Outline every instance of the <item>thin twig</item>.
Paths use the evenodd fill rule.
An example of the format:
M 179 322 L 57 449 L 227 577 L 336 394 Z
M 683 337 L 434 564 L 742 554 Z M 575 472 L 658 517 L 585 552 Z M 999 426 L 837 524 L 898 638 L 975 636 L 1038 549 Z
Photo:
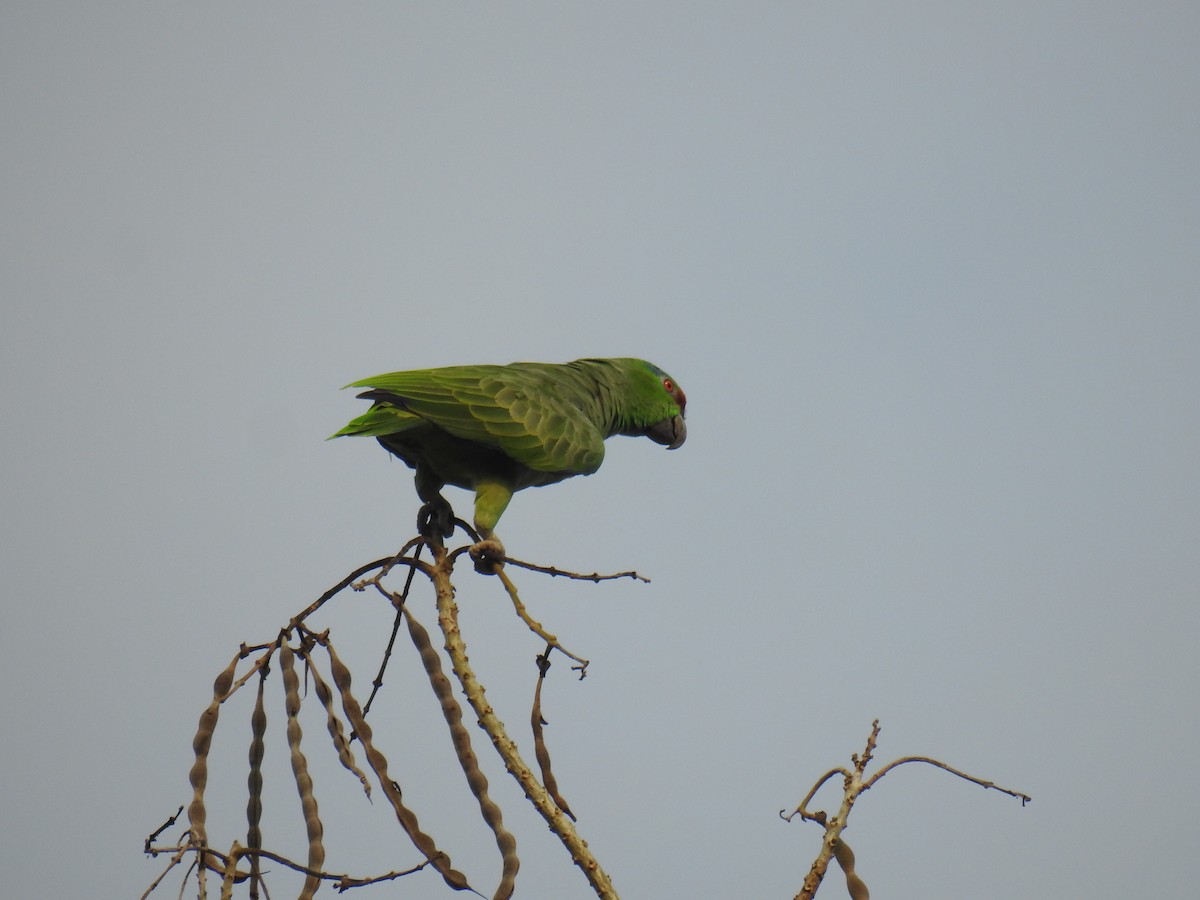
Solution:
M 228 690 L 221 696 L 219 702 L 223 704 L 227 700 L 255 675 L 261 671 L 269 662 L 277 649 L 278 641 L 264 646 L 268 649 L 256 659 L 248 670 L 230 686 Z M 239 658 L 245 658 L 249 649 L 243 643 Z
M 892 761 L 880 769 L 864 784 L 863 789 L 869 789 L 881 778 L 891 770 L 906 763 L 921 762 L 937 767 L 959 777 L 988 789 L 993 789 L 1021 800 L 1022 806 L 1032 801 L 1032 797 L 1020 792 L 1005 788 L 990 781 L 986 781 L 958 770 L 936 759 L 920 756 L 909 756 Z
M 178 818 L 184 810 L 184 806 L 180 805 L 176 813 L 170 817 L 152 833 L 148 835 L 145 841 L 145 853 L 155 855 L 152 846 L 153 843 L 163 831 L 175 824 Z
M 425 565 L 406 558 L 398 558 L 394 556 L 389 556 L 364 565 L 355 570 L 320 596 L 300 613 L 293 617 L 289 623 L 287 631 L 303 622 L 334 596 L 351 585 L 358 579 L 368 572 L 386 567 L 388 569 L 399 562 L 421 566 Z
M 152 856 L 156 856 L 160 853 L 175 851 L 167 866 L 163 871 L 150 885 L 139 900 L 145 900 L 159 885 L 175 866 L 179 864 L 187 853 L 195 848 L 189 845 L 167 848 L 157 848 L 147 845 L 146 852 Z
M 504 562 L 523 568 L 556 577 L 563 577 L 574 580 L 581 580 L 595 582 L 628 578 L 648 584 L 652 581 L 633 570 L 609 574 L 600 574 L 596 572 L 589 574 L 578 573 L 551 566 L 544 566 L 505 557 Z
M 238 847 L 235 854 L 225 853 L 210 848 L 206 850 L 207 855 L 214 857 L 220 862 L 219 870 L 223 871 L 232 858 L 257 857 L 268 859 L 295 871 L 317 879 L 336 882 L 334 886 L 339 892 L 352 888 L 392 880 L 416 873 L 431 865 L 432 860 L 428 859 L 409 869 L 396 871 L 374 876 L 362 877 L 341 873 L 333 873 L 318 869 L 314 869 L 269 850 Z M 177 859 L 188 853 L 196 851 L 196 847 L 187 845 L 154 848 L 154 853 L 175 852 Z M 143 900 L 153 891 L 153 887 L 143 895 Z M 245 876 L 239 876 L 235 880 L 244 880 Z
M 784 820 L 790 822 L 793 817 L 798 814 L 802 820 L 818 821 L 822 825 L 825 821 L 825 814 L 821 811 L 811 814 L 807 812 L 807 805 L 826 782 L 835 775 L 840 774 L 847 779 L 852 777 L 845 768 L 835 768 L 826 773 L 816 782 L 805 797 L 793 812 L 785 815 L 781 809 L 780 815 Z
M 372 688 L 367 700 L 363 707 L 363 715 L 368 716 L 374 700 L 383 683 L 383 677 L 389 662 L 403 618 L 403 607 L 408 597 L 412 583 L 418 570 L 416 566 L 409 566 L 403 589 L 399 594 L 384 592 L 392 601 L 396 611 L 393 625 L 380 667 L 372 683 Z M 419 541 L 409 541 L 397 556 L 401 557 L 407 549 L 415 544 L 416 550 L 411 559 L 417 560 L 424 544 Z M 373 580 L 376 586 L 382 590 L 379 580 L 391 569 L 385 569 Z
M 517 592 L 516 588 L 503 569 L 497 569 L 495 573 L 501 580 L 511 600 L 518 615 L 532 631 L 549 645 L 580 664 L 576 668 L 580 673 L 580 678 L 585 677 L 589 661 L 569 651 L 561 645 L 556 637 L 545 630 L 543 626 L 529 615 Z
M 862 756 L 852 754 L 853 769 L 836 768 L 827 772 L 816 782 L 793 812 L 786 815 L 780 810 L 781 817 L 788 821 L 798 815 L 802 821 L 814 821 L 825 829 L 821 848 L 795 900 L 811 900 L 822 882 L 831 859 L 836 859 L 846 875 L 848 888 L 854 900 L 865 900 L 869 896 L 865 885 L 854 870 L 854 855 L 841 837 L 851 810 L 858 797 L 877 783 L 884 775 L 901 765 L 912 762 L 927 763 L 976 784 L 997 790 L 1021 800 L 1023 806 L 1032 800 L 1028 795 L 1008 789 L 970 775 L 930 757 L 912 756 L 897 759 L 883 766 L 869 778 L 864 778 L 865 769 L 872 760 L 880 731 L 879 721 L 875 719 Z M 836 816 L 830 818 L 823 810 L 809 811 L 808 806 L 822 786 L 839 773 L 844 778 L 843 800 Z

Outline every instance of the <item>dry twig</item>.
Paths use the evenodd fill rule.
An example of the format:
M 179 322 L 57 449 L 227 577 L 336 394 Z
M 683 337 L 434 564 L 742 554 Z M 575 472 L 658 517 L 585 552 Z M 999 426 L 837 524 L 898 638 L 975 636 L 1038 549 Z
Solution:
M 786 814 L 781 810 L 779 815 L 787 821 L 798 815 L 804 821 L 815 821 L 825 829 L 821 848 L 795 900 L 812 900 L 821 884 L 831 859 L 836 859 L 846 875 L 847 885 L 853 900 L 868 900 L 867 888 L 855 871 L 855 856 L 841 836 L 854 803 L 861 794 L 872 787 L 886 774 L 900 765 L 911 762 L 925 762 L 986 788 L 995 789 L 1021 800 L 1023 805 L 1032 799 L 1027 795 L 1007 789 L 967 774 L 929 757 L 906 757 L 892 761 L 866 779 L 864 773 L 874 754 L 880 730 L 879 721 L 875 719 L 862 756 L 851 754 L 852 770 L 840 767 L 826 772 L 813 786 L 793 812 Z M 843 778 L 843 799 L 837 815 L 831 818 L 822 810 L 809 812 L 808 806 L 822 786 L 839 773 Z
M 211 701 L 202 714 L 193 743 L 195 758 L 189 774 L 194 794 L 188 809 L 190 827 L 176 847 L 154 846 L 155 839 L 176 820 L 173 816 L 145 840 L 146 854 L 173 853 L 171 861 L 146 892 L 147 897 L 188 854 L 196 856 L 184 877 L 185 886 L 195 870 L 199 897 L 206 897 L 205 873 L 210 870 L 221 877 L 221 896 L 232 896 L 233 884 L 249 880 L 251 898 L 266 890 L 259 861 L 269 859 L 306 876 L 300 897 L 312 897 L 321 881 L 334 881 L 339 891 L 398 878 L 432 865 L 452 889 L 476 892 L 418 824 L 415 814 L 402 803 L 400 789 L 388 771 L 388 761 L 376 744 L 364 709 L 351 693 L 351 673 L 335 652 L 326 633 L 313 633 L 304 623 L 345 588 L 361 591 L 372 586 L 389 599 L 397 615 L 367 706 L 379 691 L 401 621 L 405 623 L 442 708 L 458 759 L 502 856 L 502 875 L 493 900 L 506 900 L 513 892 L 519 863 L 514 837 L 504 828 L 501 810 L 488 796 L 488 783 L 474 754 L 459 704 L 427 633 L 407 609 L 408 591 L 418 571 L 430 579 L 435 589 L 439 621 L 454 674 L 505 765 L 570 853 L 600 898 L 617 898 L 610 880 L 573 826 L 573 815 L 557 789 L 544 739 L 540 692 L 553 648 L 579 663 L 574 668 L 585 673 L 588 661 L 570 652 L 529 615 L 506 573 L 496 568 L 519 616 L 548 646 L 538 659 L 540 671 L 531 719 L 541 783 L 521 757 L 484 695 L 484 690 L 468 664 L 450 578 L 456 558 L 470 548 L 447 551 L 439 537 L 421 537 L 409 542 L 398 554 L 360 566 L 294 616 L 272 642 L 244 645 L 215 681 Z M 302 698 L 294 656 L 300 656 L 326 714 L 327 730 L 342 765 L 357 776 L 370 797 L 370 781 L 354 760 L 349 743 L 356 738 L 398 820 L 426 861 L 411 869 L 363 878 L 324 871 L 323 827 L 305 753 L 301 752 L 299 712 Z M 257 674 L 260 679 L 251 717 L 245 846 L 236 840 L 227 854 L 210 847 L 206 828 L 205 789 L 208 777 L 208 757 L 221 706 Z M 277 653 L 284 684 L 286 737 L 308 837 L 308 858 L 303 864 L 262 848 L 263 764 L 267 723 L 262 691 Z M 595 582 L 626 577 L 649 582 L 635 572 L 586 575 L 506 558 L 504 562 L 545 574 Z M 397 566 L 407 567 L 407 578 L 401 593 L 388 592 L 381 581 Z M 334 691 L 320 674 L 311 651 L 318 644 L 328 652 Z M 351 732 L 349 740 L 333 702 L 335 689 Z M 417 559 L 423 546 L 433 551 L 433 563 Z M 244 672 L 238 677 L 238 663 L 256 654 Z M 237 868 L 243 858 L 251 864 L 247 871 Z M 477 538 L 464 522 L 455 522 Z M 294 634 L 296 648 L 287 643 Z
M 503 569 L 498 569 L 495 574 L 500 578 L 511 600 L 518 615 L 527 626 L 533 632 L 550 646 L 577 662 L 578 666 L 574 667 L 580 674 L 581 679 L 586 676 L 586 672 L 589 661 L 569 651 L 561 645 L 556 637 L 545 630 L 541 624 L 530 616 L 520 598 L 515 586 Z

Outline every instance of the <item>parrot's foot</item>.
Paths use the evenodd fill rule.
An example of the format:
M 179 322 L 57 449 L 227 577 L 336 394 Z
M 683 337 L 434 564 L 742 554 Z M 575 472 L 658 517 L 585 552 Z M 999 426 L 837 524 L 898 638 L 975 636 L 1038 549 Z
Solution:
M 494 538 L 487 538 L 469 547 L 469 554 L 474 562 L 476 571 L 485 574 L 496 574 L 503 565 L 503 559 L 506 554 L 503 545 Z
M 418 512 L 417 523 L 418 531 L 424 538 L 441 540 L 452 536 L 454 529 L 454 515 L 451 505 L 442 497 L 438 494 L 435 499 L 424 504 Z

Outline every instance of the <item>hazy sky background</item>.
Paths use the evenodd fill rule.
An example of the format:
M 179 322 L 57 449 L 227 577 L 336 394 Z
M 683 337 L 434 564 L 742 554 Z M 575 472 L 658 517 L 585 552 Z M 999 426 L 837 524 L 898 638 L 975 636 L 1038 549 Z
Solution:
M 191 739 L 214 677 L 242 642 L 262 642 L 323 590 L 410 537 L 417 505 L 408 470 L 370 441 L 323 439 L 364 407 L 339 385 L 381 371 L 461 363 L 642 355 L 671 372 L 689 393 L 689 441 L 680 451 L 614 438 L 600 474 L 517 496 L 499 529 L 512 555 L 585 571 L 637 568 L 653 583 L 572 584 L 514 572 L 532 612 L 593 666 L 581 684 L 558 661 L 544 697 L 558 779 L 586 837 L 625 898 L 791 898 L 818 848 L 818 827 L 778 820 L 822 773 L 860 750 L 875 716 L 883 721 L 879 760 L 924 753 L 1035 797 L 1030 807 L 926 768 L 902 768 L 861 799 L 847 833 L 873 897 L 1182 897 L 1192 895 L 1200 780 L 1196 773 L 1200 554 L 1200 301 L 1200 6 L 1181 3 L 1038 3 L 173 4 L 8 2 L 0 6 L 0 251 L 4 627 L 0 632 L 0 870 L 7 897 L 138 897 L 164 864 L 141 857 L 142 839 L 190 796 Z M 400 648 L 374 722 L 411 805 L 475 885 L 490 894 L 500 870 L 413 654 Z M 464 569 L 457 574 L 464 635 L 490 698 L 530 758 L 527 718 L 539 643 L 514 617 L 498 583 Z M 334 870 L 373 875 L 418 861 L 381 800 L 369 807 L 331 760 L 319 715 L 304 720 Z M 475 742 L 523 856 L 517 898 L 586 898 L 592 893 L 478 735 Z M 210 781 L 210 838 L 221 847 L 243 836 L 249 695 L 223 712 Z M 373 676 L 392 616 L 377 598 L 349 594 L 322 616 L 364 687 Z M 305 849 L 272 680 L 267 843 L 298 858 Z M 358 896 L 450 897 L 434 874 Z M 427 590 L 412 601 L 428 628 L 436 624 Z

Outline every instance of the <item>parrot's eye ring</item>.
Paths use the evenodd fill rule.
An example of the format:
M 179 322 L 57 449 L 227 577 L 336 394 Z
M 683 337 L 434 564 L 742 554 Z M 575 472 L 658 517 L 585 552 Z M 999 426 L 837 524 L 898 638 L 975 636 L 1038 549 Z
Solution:
M 663 380 L 663 386 L 668 393 L 674 393 L 675 389 L 675 386 L 672 380 L 668 378 Z

